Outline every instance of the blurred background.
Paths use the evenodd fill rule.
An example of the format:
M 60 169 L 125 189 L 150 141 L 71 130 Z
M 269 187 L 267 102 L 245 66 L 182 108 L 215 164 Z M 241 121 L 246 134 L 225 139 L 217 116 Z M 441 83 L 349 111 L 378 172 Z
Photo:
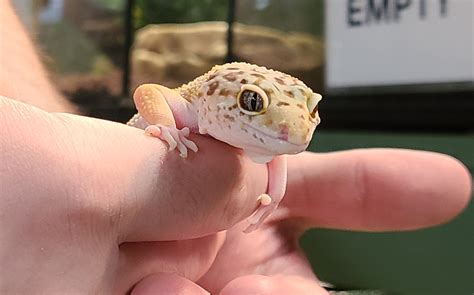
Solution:
M 298 77 L 314 90 L 324 95 L 320 110 L 322 120 L 309 149 L 317 153 L 355 148 L 380 147 L 412 148 L 447 153 L 459 159 L 474 173 L 474 0 L 173 0 L 12 0 L 17 12 L 43 52 L 43 58 L 55 83 L 68 98 L 79 106 L 86 115 L 122 122 L 126 122 L 135 111 L 131 97 L 134 88 L 145 81 L 177 87 L 208 71 L 213 65 L 231 61 L 243 61 L 266 66 Z M 474 294 L 474 206 L 472 202 L 465 212 L 446 225 L 418 231 L 389 233 L 367 233 L 314 229 L 304 235 L 300 243 L 320 278 L 335 285 L 337 290 L 383 290 L 385 294 Z

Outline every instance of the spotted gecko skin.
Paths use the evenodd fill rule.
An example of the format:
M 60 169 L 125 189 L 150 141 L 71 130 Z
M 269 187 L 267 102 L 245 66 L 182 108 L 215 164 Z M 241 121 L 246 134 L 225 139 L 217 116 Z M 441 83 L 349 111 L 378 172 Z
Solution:
M 300 153 L 306 149 L 310 142 L 315 128 L 320 122 L 318 104 L 322 97 L 314 92 L 301 81 L 287 74 L 252 64 L 238 62 L 214 66 L 209 72 L 174 90 L 159 86 L 163 96 L 170 108 L 175 120 L 171 118 L 170 122 L 165 122 L 170 115 L 161 115 L 164 125 L 171 126 L 171 131 L 187 127 L 194 133 L 207 134 L 216 139 L 243 150 L 256 163 L 268 163 L 269 173 L 269 182 L 268 195 L 262 195 L 256 200 L 261 201 L 261 206 L 254 215 L 249 232 L 256 229 L 270 213 L 274 211 L 283 197 L 286 187 L 286 161 L 283 155 Z M 126 124 L 144 129 L 158 122 L 147 122 L 146 117 L 162 107 L 156 107 L 156 96 L 152 96 L 153 83 L 138 88 L 133 96 L 139 112 Z M 249 91 L 260 96 L 264 108 L 257 112 L 251 112 L 243 108 L 241 97 L 245 91 Z M 179 133 L 171 132 L 178 142 L 183 141 L 179 150 L 182 156 L 187 156 L 186 149 L 197 150 L 193 143 L 186 139 L 188 131 Z M 161 129 L 149 129 L 149 133 L 170 142 L 162 133 Z M 176 104 L 176 99 L 172 100 L 168 96 L 176 96 L 180 102 Z

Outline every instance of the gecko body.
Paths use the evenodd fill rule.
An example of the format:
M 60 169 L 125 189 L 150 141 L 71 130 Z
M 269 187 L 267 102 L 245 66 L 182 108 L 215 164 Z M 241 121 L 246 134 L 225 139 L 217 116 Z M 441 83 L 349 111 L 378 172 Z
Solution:
M 260 204 L 256 212 L 252 215 L 247 232 L 255 230 L 277 207 L 284 195 L 286 187 L 286 154 L 294 154 L 304 151 L 309 144 L 316 126 L 320 123 L 318 104 L 322 96 L 315 93 L 301 81 L 289 75 L 260 66 L 244 63 L 229 63 L 214 67 L 207 73 L 176 89 L 171 89 L 155 84 L 145 84 L 138 87 L 134 94 L 134 100 L 138 113 L 126 124 L 144 129 L 147 134 L 157 137 L 167 142 L 171 150 L 177 148 L 183 158 L 187 157 L 188 149 L 197 152 L 197 146 L 187 138 L 190 132 L 209 135 L 216 139 L 243 150 L 256 163 L 267 163 L 269 174 L 267 194 L 263 194 L 256 199 Z

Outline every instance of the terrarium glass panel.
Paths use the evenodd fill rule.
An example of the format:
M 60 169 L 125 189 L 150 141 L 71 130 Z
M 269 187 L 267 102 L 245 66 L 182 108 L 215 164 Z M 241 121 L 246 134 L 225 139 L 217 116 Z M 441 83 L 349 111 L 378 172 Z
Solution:
M 131 84 L 131 90 L 140 84 L 148 82 L 157 83 L 170 87 L 177 87 L 208 71 L 213 65 L 223 63 L 227 52 L 226 40 L 227 28 L 226 18 L 228 9 L 228 1 L 206 0 L 193 1 L 185 0 L 170 1 L 160 0 L 150 1 L 140 0 L 135 2 L 132 12 L 135 29 L 134 41 L 130 57 L 132 73 Z
M 323 84 L 324 52 L 323 25 L 324 1 L 320 0 L 275 1 L 269 0 L 241 0 L 236 2 L 236 9 L 232 47 L 232 55 L 235 60 L 244 61 L 261 65 L 287 73 L 300 79 L 317 92 L 323 92 Z
M 123 72 L 125 60 L 125 37 L 124 14 L 125 0 L 77 0 L 73 1 L 59 0 L 13 0 L 13 4 L 17 13 L 25 26 L 36 41 L 54 84 L 71 100 L 82 107 L 84 113 L 88 113 L 106 106 L 110 107 L 117 104 L 121 97 L 123 86 Z

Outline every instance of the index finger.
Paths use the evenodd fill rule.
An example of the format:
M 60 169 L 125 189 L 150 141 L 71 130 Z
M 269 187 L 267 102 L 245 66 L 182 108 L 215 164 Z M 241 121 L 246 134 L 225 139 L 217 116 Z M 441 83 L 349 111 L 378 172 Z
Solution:
M 407 230 L 434 225 L 445 222 L 459 213 L 468 203 L 471 192 L 471 177 L 465 166 L 457 160 L 449 156 L 430 152 L 394 149 L 366 149 L 323 154 L 306 153 L 289 158 L 288 165 L 289 184 L 287 194 L 282 205 L 291 217 L 302 217 L 307 219 L 312 226 L 343 229 L 371 231 L 400 230 Z
M 60 218 L 70 218 L 78 227 L 93 224 L 94 233 L 102 232 L 120 242 L 173 240 L 199 237 L 227 229 L 250 215 L 258 204 L 257 196 L 265 192 L 267 181 L 266 166 L 254 164 L 238 150 L 220 142 L 200 136 L 192 137 L 201 148 L 196 156 L 193 152 L 184 160 L 175 152 L 167 152 L 167 145 L 160 140 L 146 135 L 143 130 L 112 122 L 67 114 L 51 114 L 21 103 L 0 97 L 0 121 L 6 123 L 2 126 L 7 136 L 0 137 L 2 151 L 6 151 L 3 165 L 9 169 L 2 169 L 2 192 L 7 192 L 17 206 L 34 208 L 35 217 L 42 221 L 46 214 Z M 18 185 L 18 179 L 27 180 Z M 40 210 L 45 207 L 50 211 Z

